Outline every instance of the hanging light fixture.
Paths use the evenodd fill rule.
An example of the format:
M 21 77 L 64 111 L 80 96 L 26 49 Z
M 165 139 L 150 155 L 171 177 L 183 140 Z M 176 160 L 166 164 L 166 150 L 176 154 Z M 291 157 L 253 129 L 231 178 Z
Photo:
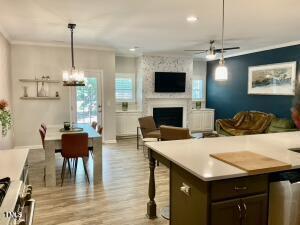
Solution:
M 224 52 L 224 46 L 223 48 L 224 42 L 224 1 L 226 0 L 223 0 L 222 11 L 222 43 L 221 58 L 219 62 L 219 66 L 216 68 L 215 75 L 215 80 L 220 81 L 224 81 L 228 79 L 228 71 L 226 65 L 225 67 Z
M 68 28 L 70 29 L 71 33 L 71 52 L 72 68 L 69 70 L 63 71 L 63 85 L 66 86 L 85 86 L 84 77 L 84 72 L 76 69 L 75 67 L 74 60 L 74 56 L 73 37 L 73 30 L 75 29 L 76 25 L 77 24 L 68 24 Z

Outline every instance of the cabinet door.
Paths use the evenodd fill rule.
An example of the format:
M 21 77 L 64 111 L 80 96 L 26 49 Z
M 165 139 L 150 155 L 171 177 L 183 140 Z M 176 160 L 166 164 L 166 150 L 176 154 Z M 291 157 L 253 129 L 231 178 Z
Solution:
M 229 200 L 220 202 L 212 203 L 211 210 L 211 225 L 267 225 L 267 198 L 268 200 L 267 194 L 263 194 L 259 195 L 256 195 L 239 199 Z
M 220 202 L 212 203 L 211 206 L 211 225 L 242 225 L 243 214 L 241 200 L 239 199 L 235 199 L 233 200 L 229 200 Z M 258 225 L 260 224 L 255 224 Z
M 192 118 L 191 131 L 201 131 L 201 113 L 197 112 L 192 112 Z
M 171 164 L 170 171 L 170 214 L 171 218 L 170 225 L 209 225 L 208 210 L 208 187 L 207 183 L 202 181 L 198 178 L 195 177 L 188 172 L 178 166 L 174 164 Z
M 247 197 L 242 199 L 242 204 L 244 213 L 243 216 L 244 217 L 243 222 L 244 220 L 243 225 L 267 225 L 267 211 L 268 205 L 267 207 L 268 202 L 268 198 L 267 194 L 261 194 L 263 195 L 259 195 Z
M 203 124 L 202 127 L 203 125 L 203 130 L 206 131 L 212 131 L 214 128 L 214 112 L 212 111 L 204 111 L 203 114 L 203 121 L 202 119 Z

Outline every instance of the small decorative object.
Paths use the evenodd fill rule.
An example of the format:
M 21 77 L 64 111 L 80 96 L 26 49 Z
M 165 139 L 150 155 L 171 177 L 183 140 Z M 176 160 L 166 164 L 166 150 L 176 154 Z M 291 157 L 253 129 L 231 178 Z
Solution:
M 122 111 L 127 111 L 128 109 L 128 102 L 122 102 Z
M 296 62 L 285 62 L 287 63 L 282 63 L 266 65 L 249 67 L 248 72 L 248 94 L 265 95 L 295 95 Z
M 47 92 L 43 81 L 40 89 L 38 93 L 38 97 L 46 97 L 47 96 Z
M 200 109 L 201 107 L 201 101 L 196 101 L 196 109 Z
M 59 92 L 57 90 L 55 96 L 58 97 L 59 97 Z
M 70 122 L 64 122 L 64 130 L 70 130 Z
M 23 97 L 28 97 L 28 88 L 29 87 L 25 86 L 23 87 L 24 91 Z
M 7 135 L 8 130 L 11 128 L 12 124 L 12 117 L 11 112 L 7 109 L 8 105 L 7 101 L 4 100 L 0 100 L 0 124 L 2 128 L 1 132 L 3 137 Z

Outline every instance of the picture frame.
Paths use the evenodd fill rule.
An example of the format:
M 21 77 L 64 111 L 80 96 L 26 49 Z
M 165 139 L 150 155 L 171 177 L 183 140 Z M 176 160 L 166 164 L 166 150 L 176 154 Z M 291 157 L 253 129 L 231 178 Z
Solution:
M 296 65 L 297 65 L 296 61 L 292 61 L 294 62 L 289 62 L 272 64 L 256 66 L 252 66 L 248 68 L 248 94 L 251 95 L 295 95 L 296 79 Z

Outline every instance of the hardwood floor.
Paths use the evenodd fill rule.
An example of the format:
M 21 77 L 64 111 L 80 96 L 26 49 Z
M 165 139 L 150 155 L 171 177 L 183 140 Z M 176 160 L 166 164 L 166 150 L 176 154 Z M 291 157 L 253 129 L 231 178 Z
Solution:
M 155 225 L 160 224 L 164 225 L 169 224 L 168 221 L 160 217 L 154 220 L 150 220 L 146 218 L 146 205 L 148 201 L 148 182 L 149 176 L 148 161 L 144 157 L 142 149 L 137 152 L 135 139 L 120 140 L 117 144 L 103 145 L 103 184 L 95 185 L 89 185 L 85 179 L 84 172 L 81 160 L 79 160 L 78 165 L 77 177 L 75 182 L 74 177 L 66 174 L 63 187 L 46 188 L 43 181 L 44 159 L 44 150 L 32 150 L 29 155 L 30 169 L 30 182 L 33 186 L 33 196 L 37 202 L 34 224 L 37 225 L 121 225 Z M 169 172 L 167 168 L 161 165 L 156 168 L 156 185 L 157 183 L 156 199 L 158 211 L 157 215 L 160 215 L 160 207 L 164 207 L 168 205 L 169 193 Z M 56 157 L 57 163 L 57 185 L 61 184 L 60 176 L 62 163 L 63 161 L 59 153 Z M 88 170 L 92 169 L 92 159 L 90 156 Z

